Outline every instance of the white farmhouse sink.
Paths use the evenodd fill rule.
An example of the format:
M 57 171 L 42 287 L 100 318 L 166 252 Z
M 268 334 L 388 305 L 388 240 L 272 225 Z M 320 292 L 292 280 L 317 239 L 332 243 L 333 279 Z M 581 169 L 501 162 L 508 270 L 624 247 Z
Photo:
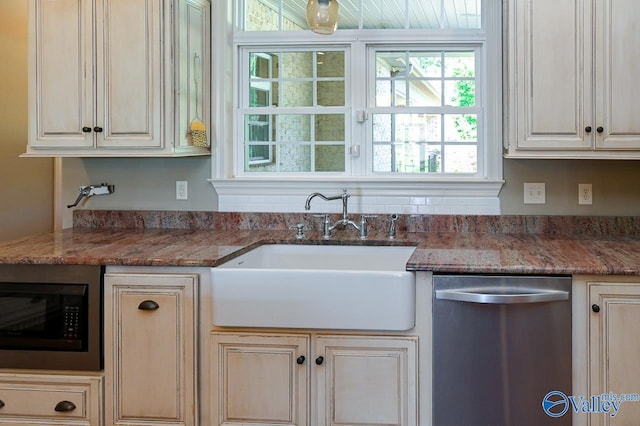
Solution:
M 415 320 L 415 273 L 406 271 L 406 264 L 415 247 L 395 246 L 277 245 L 261 246 L 212 269 L 213 325 L 220 326 L 369 330 L 407 330 L 413 328 Z

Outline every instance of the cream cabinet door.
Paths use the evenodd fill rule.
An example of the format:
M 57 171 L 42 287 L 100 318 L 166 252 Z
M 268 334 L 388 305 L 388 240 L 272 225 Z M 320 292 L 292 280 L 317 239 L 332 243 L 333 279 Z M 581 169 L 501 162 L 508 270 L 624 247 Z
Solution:
M 595 2 L 596 10 L 596 45 L 595 52 L 596 102 L 596 122 L 593 128 L 598 128 L 595 148 L 606 149 L 640 149 L 640 121 L 638 117 L 638 99 L 640 99 L 640 86 L 637 82 L 640 71 L 640 58 L 637 52 L 640 41 L 640 33 L 637 29 L 637 17 L 640 13 L 640 2 L 633 0 L 600 0 Z
M 96 68 L 96 119 L 94 127 L 98 147 L 106 148 L 125 147 L 141 147 L 160 148 L 162 144 L 162 101 L 163 97 L 162 72 L 162 20 L 163 0 L 96 0 L 96 50 L 95 54 Z
M 236 333 L 212 333 L 210 351 L 212 366 L 211 371 L 213 419 L 216 425 L 240 425 L 244 426 L 257 425 L 290 425 L 303 426 L 308 424 L 308 357 L 309 337 L 304 335 L 295 335 Z
M 543 150 L 591 149 L 596 128 L 592 116 L 593 94 L 591 26 L 591 0 L 566 1 L 548 0 L 513 0 L 509 3 L 510 13 L 509 42 L 511 46 L 510 52 L 516 68 L 510 70 L 510 81 L 514 115 L 509 118 L 518 130 L 510 136 L 516 138 L 515 144 L 518 150 Z
M 29 34 L 30 38 L 29 51 L 29 137 L 31 146 L 42 148 L 92 148 L 95 144 L 93 128 L 96 124 L 95 119 L 94 41 L 93 28 L 94 4 L 90 1 L 66 0 L 32 0 L 29 21 Z
M 129 147 L 160 148 L 162 144 L 162 101 L 163 97 L 162 40 L 161 36 L 163 0 L 32 0 L 30 29 L 33 40 L 31 49 L 30 146 L 34 148 L 106 148 Z
M 622 394 L 640 394 L 640 327 L 640 284 L 589 283 L 590 316 L 589 321 L 590 381 L 590 394 L 595 396 L 612 393 L 618 396 Z M 616 415 L 612 417 L 611 413 L 597 413 L 591 415 L 590 425 L 624 426 L 637 424 L 640 417 L 640 400 L 622 402 Z
M 207 155 L 210 151 L 208 142 L 197 144 L 191 139 L 190 125 L 193 120 L 201 120 L 210 129 L 210 0 L 29 0 L 31 4 L 29 24 L 29 134 L 26 156 L 59 156 L 63 157 L 174 156 Z
M 106 389 L 105 408 L 107 425 L 197 425 L 197 364 L 196 353 L 198 307 L 197 300 L 198 275 L 162 274 L 105 274 L 105 371 Z
M 315 341 L 314 359 L 312 367 L 315 393 L 317 426 L 355 425 L 418 426 L 418 402 L 417 390 L 418 376 L 417 351 L 417 337 L 318 336 Z
M 510 0 L 508 7 L 508 103 L 507 120 L 509 124 L 508 138 L 509 156 L 537 158 L 640 158 L 640 124 L 636 112 L 640 89 L 636 82 L 640 69 L 640 58 L 634 53 L 640 41 L 634 17 L 640 12 L 640 3 L 633 0 L 581 0 L 561 2 L 550 0 Z

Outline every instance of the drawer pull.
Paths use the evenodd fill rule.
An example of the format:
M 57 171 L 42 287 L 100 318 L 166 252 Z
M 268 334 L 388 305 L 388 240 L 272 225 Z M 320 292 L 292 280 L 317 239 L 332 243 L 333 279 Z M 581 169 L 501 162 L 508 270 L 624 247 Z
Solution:
M 296 359 L 296 363 L 299 365 L 305 364 L 304 363 L 306 359 L 305 356 L 300 356 Z
M 322 365 L 324 361 L 324 357 L 322 356 L 318 356 L 320 357 L 317 357 L 315 361 L 316 365 Z
M 58 412 L 68 412 L 72 411 L 76 409 L 76 405 L 73 402 L 69 401 L 60 401 L 55 407 L 55 411 Z
M 4 407 L 5 405 L 5 404 L 1 399 L 0 401 L 0 408 Z
M 159 306 L 155 301 L 151 300 L 146 300 L 142 302 L 141 302 L 138 307 L 139 310 L 156 310 L 160 307 Z

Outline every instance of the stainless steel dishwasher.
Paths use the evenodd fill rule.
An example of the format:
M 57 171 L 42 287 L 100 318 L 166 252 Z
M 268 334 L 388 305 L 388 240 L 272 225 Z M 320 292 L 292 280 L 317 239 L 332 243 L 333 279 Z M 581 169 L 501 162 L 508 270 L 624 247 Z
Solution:
M 571 277 L 448 275 L 434 275 L 433 323 L 433 426 L 516 426 L 571 425 L 571 412 L 555 419 L 543 411 L 542 400 L 550 391 L 559 391 L 571 396 L 572 370 Z

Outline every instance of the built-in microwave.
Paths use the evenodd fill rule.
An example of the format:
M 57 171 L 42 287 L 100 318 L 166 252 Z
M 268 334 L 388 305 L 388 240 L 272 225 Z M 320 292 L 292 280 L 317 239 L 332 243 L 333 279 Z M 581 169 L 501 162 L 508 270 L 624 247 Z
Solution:
M 101 370 L 103 365 L 102 308 L 103 268 L 99 266 L 80 265 L 0 264 L 0 368 L 68 370 Z

